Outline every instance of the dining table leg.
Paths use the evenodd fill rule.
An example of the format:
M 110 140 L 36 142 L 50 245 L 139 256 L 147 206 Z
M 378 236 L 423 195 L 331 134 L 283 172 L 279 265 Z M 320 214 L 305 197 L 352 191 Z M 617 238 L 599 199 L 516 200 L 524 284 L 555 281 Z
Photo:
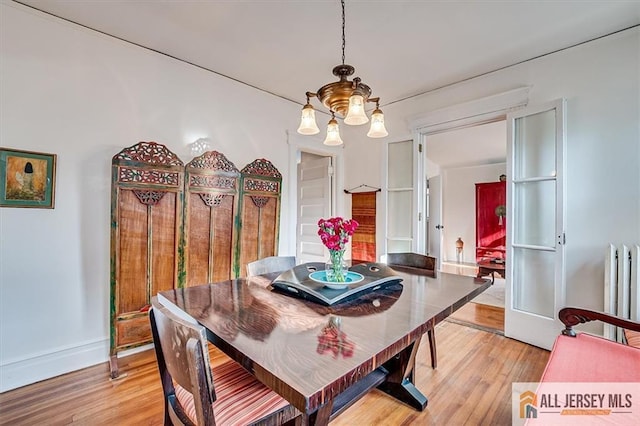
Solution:
M 390 372 L 385 380 L 378 388 L 388 394 L 422 412 L 426 408 L 428 401 L 426 397 L 415 386 L 413 382 L 415 373 L 415 362 L 420 342 L 420 338 L 382 365 Z
M 331 400 L 326 403 L 320 407 L 315 412 L 308 414 L 303 414 L 302 419 L 302 426 L 323 426 L 328 425 L 331 415 L 333 407 L 333 400 Z

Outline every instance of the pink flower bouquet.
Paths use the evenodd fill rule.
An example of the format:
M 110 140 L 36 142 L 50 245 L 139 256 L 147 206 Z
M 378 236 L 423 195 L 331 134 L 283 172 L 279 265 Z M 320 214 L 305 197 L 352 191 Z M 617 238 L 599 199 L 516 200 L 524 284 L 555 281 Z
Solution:
M 330 254 L 331 268 L 327 268 L 327 279 L 331 281 L 340 282 L 345 282 L 343 263 L 343 259 L 345 248 L 350 236 L 352 236 L 359 225 L 358 222 L 352 219 L 344 219 L 340 217 L 326 219 L 319 219 L 318 224 L 319 229 L 318 233 L 323 243 L 329 250 Z

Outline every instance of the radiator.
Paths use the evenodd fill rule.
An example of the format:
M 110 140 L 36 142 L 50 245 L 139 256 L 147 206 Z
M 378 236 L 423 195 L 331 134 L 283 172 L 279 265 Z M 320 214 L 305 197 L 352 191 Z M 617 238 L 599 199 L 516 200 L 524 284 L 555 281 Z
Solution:
M 630 247 L 625 245 L 616 246 L 611 243 L 606 253 L 605 264 L 604 311 L 618 316 L 636 321 L 640 320 L 640 276 L 637 271 L 640 258 L 640 246 L 636 244 Z M 612 340 L 622 341 L 623 337 L 620 328 L 610 325 L 605 325 L 604 336 Z

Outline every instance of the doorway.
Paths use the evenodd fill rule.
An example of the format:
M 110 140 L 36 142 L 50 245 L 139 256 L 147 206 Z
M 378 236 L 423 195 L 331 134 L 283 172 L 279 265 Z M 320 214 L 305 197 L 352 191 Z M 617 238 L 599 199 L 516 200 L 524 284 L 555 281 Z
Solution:
M 437 133 L 424 138 L 426 158 L 426 169 L 429 186 L 428 193 L 427 244 L 430 254 L 440 259 L 440 270 L 444 272 L 470 276 L 478 275 L 477 255 L 477 219 L 476 192 L 478 185 L 498 183 L 501 175 L 506 174 L 507 138 L 506 120 L 502 119 L 494 122 Z M 496 274 L 492 286 L 454 314 L 451 319 L 471 326 L 503 334 L 504 325 L 505 279 Z M 495 217 L 496 223 L 501 218 Z
M 467 274 L 476 274 L 476 183 L 498 182 L 501 175 L 506 174 L 507 136 L 506 123 L 504 119 L 495 122 L 428 135 L 424 138 L 427 168 L 426 172 L 429 183 L 429 204 L 427 226 L 427 245 L 431 255 L 439 258 L 445 266 L 458 268 L 468 268 Z M 463 250 L 457 250 L 459 244 Z

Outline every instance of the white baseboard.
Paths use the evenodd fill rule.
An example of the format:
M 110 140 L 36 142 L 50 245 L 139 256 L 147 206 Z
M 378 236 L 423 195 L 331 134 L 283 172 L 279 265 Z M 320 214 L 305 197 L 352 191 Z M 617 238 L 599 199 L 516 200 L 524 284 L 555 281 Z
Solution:
M 135 347 L 131 349 L 123 350 L 117 353 L 117 357 L 120 358 L 146 351 L 154 348 L 154 347 L 153 343 L 151 343 L 146 345 Z
M 61 349 L 48 353 L 36 355 L 29 358 L 5 363 L 0 366 L 0 393 L 70 372 L 108 361 L 109 347 L 109 339 L 100 339 L 75 346 Z

